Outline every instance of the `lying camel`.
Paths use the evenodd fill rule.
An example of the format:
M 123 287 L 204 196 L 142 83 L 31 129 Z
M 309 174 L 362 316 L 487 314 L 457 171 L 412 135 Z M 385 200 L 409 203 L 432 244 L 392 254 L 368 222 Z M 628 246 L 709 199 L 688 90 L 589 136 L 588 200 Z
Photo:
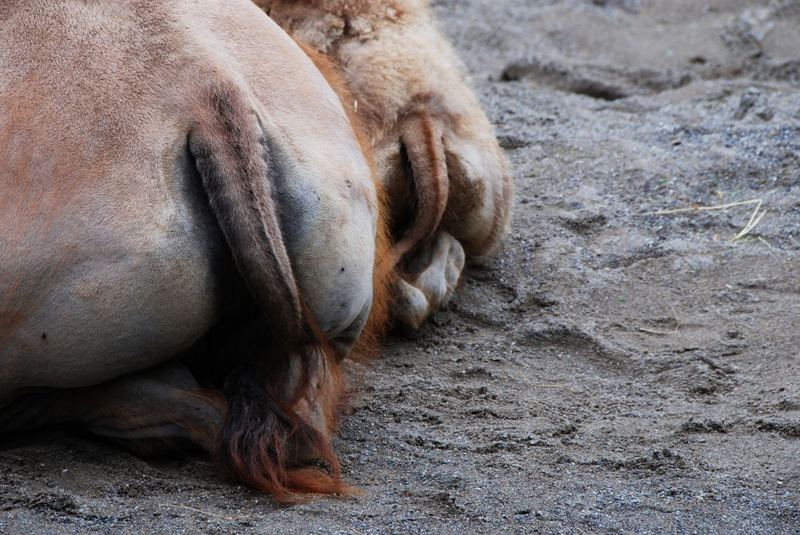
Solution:
M 340 64 L 354 99 L 346 104 L 362 119 L 377 162 L 380 177 L 387 194 L 395 255 L 404 258 L 405 275 L 397 287 L 398 301 L 391 309 L 401 322 L 416 329 L 433 310 L 443 305 L 451 298 L 464 265 L 464 254 L 474 262 L 482 262 L 495 251 L 509 225 L 513 191 L 508 164 L 490 124 L 468 84 L 453 49 L 436 28 L 426 0 L 254 0 L 266 13 L 298 40 L 320 52 L 330 55 Z M 423 247 L 414 246 L 425 239 Z
M 386 245 L 380 192 L 366 145 L 334 90 L 297 44 L 248 0 L 132 0 L 128 2 L 76 2 L 68 0 L 7 0 L 0 5 L 0 288 L 0 432 L 74 421 L 143 453 L 166 445 L 193 443 L 215 454 L 242 481 L 288 501 L 298 492 L 346 493 L 330 443 L 341 386 L 339 360 L 370 332 L 379 331 L 385 297 Z M 196 379 L 205 371 L 222 394 L 200 388 Z M 312 457 L 327 461 L 328 472 L 302 467 Z

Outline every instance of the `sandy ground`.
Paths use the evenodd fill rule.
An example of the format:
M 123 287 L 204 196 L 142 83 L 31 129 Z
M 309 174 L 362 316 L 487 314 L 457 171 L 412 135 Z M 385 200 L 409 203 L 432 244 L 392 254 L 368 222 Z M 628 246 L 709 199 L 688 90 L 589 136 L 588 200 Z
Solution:
M 513 229 L 504 251 L 489 268 L 468 271 L 458 298 L 414 338 L 394 336 L 373 367 L 352 364 L 356 396 L 338 442 L 348 480 L 364 489 L 364 497 L 347 501 L 322 499 L 300 506 L 277 508 L 266 498 L 229 482 L 203 457 L 147 462 L 100 442 L 62 430 L 18 437 L 0 444 L 0 532 L 5 533 L 497 533 L 800 533 L 800 29 L 800 2 L 741 0 L 449 0 L 433 2 L 444 29 L 455 41 L 515 166 L 518 195 Z M 762 199 L 766 214 L 743 240 L 731 241 L 750 221 L 755 204 L 714 211 L 656 216 L 644 212 Z

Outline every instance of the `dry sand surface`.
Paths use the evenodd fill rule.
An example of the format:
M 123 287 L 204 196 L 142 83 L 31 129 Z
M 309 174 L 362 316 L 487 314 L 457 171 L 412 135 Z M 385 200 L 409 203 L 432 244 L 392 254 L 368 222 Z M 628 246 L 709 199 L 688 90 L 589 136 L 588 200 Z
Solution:
M 99 441 L 66 431 L 46 432 L 4 441 L 0 447 L 0 532 L 5 533 L 523 533 L 800 533 L 800 3 L 796 0 L 448 0 L 433 2 L 444 31 L 454 40 L 514 165 L 518 193 L 512 230 L 503 253 L 487 268 L 469 270 L 454 302 L 415 337 L 392 336 L 381 360 L 370 366 L 350 365 L 356 396 L 338 442 L 347 479 L 363 488 L 365 496 L 350 500 L 319 499 L 300 506 L 277 508 L 266 498 L 229 482 L 204 457 L 146 462 Z M 646 215 L 655 211 L 755 201 L 726 209 Z

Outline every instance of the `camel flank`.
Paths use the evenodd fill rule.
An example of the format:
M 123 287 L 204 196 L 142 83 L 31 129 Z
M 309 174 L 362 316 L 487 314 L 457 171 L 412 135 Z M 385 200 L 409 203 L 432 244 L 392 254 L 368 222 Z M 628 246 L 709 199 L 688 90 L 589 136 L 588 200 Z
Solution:
M 401 267 L 404 272 L 396 287 L 395 316 L 402 322 L 416 329 L 431 312 L 447 303 L 455 289 L 466 258 L 475 263 L 485 262 L 498 248 L 508 230 L 513 199 L 513 186 L 509 165 L 497 141 L 493 129 L 467 81 L 464 70 L 451 45 L 436 28 L 428 3 L 422 0 L 254 0 L 263 10 L 296 39 L 334 59 L 341 66 L 353 99 L 348 105 L 364 123 L 388 201 L 389 223 L 397 255 L 404 256 Z
M 289 502 L 303 493 L 347 493 L 330 441 L 343 386 L 338 363 L 366 332 L 379 333 L 386 311 L 385 259 L 388 247 L 381 214 L 382 198 L 367 152 L 336 93 L 298 45 L 248 1 L 168 0 L 86 4 L 53 0 L 15 0 L 0 9 L 0 188 L 3 192 L 0 237 L 0 432 L 11 432 L 60 423 L 76 423 L 144 454 L 192 442 L 217 456 L 237 479 Z M 322 459 L 328 470 L 312 468 L 306 463 Z

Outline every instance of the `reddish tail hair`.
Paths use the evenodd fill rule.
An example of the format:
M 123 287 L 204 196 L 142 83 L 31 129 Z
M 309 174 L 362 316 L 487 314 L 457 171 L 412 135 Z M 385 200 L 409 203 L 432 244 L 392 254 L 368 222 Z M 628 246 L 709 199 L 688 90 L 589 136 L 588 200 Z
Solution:
M 250 351 L 238 356 L 237 363 L 227 377 L 223 391 L 228 403 L 228 410 L 219 438 L 219 456 L 235 477 L 248 485 L 268 492 L 281 502 L 297 501 L 301 493 L 344 494 L 348 489 L 340 479 L 340 465 L 328 439 L 302 420 L 292 407 L 307 389 L 316 366 L 327 366 L 327 355 L 321 361 L 303 348 L 320 339 L 303 309 L 278 219 L 278 209 L 272 195 L 270 178 L 281 171 L 277 146 L 257 117 L 247 94 L 236 85 L 218 77 L 197 108 L 196 123 L 189 137 L 189 146 L 213 212 L 228 244 L 237 268 L 265 321 L 259 327 L 264 331 Z M 296 466 L 300 453 L 323 460 L 327 465 L 327 472 Z M 293 392 L 284 392 L 294 364 L 299 364 L 299 380 Z M 335 400 L 339 391 L 328 393 Z
M 219 453 L 223 463 L 237 479 L 252 487 L 270 493 L 279 503 L 296 503 L 305 500 L 309 494 L 350 495 L 356 491 L 342 481 L 340 463 L 328 439 L 301 419 L 276 394 L 273 388 L 265 388 L 264 371 L 256 366 L 240 366 L 227 378 L 225 392 L 229 402 L 229 410 L 220 437 Z M 325 465 L 324 469 L 299 465 L 299 462 L 310 457 L 318 459 Z M 306 387 L 306 380 L 301 380 L 297 393 Z M 339 384 L 337 379 L 336 384 L 337 396 Z
M 308 388 L 310 379 L 323 365 L 327 389 L 324 393 L 323 408 L 329 434 L 334 431 L 344 389 L 337 357 L 326 342 L 324 334 L 317 327 L 311 313 L 302 308 L 302 298 L 284 292 L 280 306 L 285 308 L 287 303 L 300 303 L 303 339 L 294 338 L 283 330 L 290 326 L 283 317 L 279 322 L 275 336 L 288 335 L 286 339 L 300 341 L 292 347 L 282 346 L 278 351 L 285 354 L 293 354 L 300 359 L 300 381 L 288 398 L 281 395 L 281 388 L 289 378 L 291 363 L 282 355 L 265 359 L 263 354 L 251 355 L 228 376 L 224 390 L 229 407 L 219 441 L 219 454 L 223 463 L 237 479 L 252 487 L 268 492 L 280 503 L 294 503 L 301 501 L 309 494 L 351 495 L 359 492 L 342 481 L 340 463 L 328 438 L 302 420 L 291 408 Z M 378 219 L 373 280 L 373 301 L 368 321 L 354 349 L 356 355 L 374 356 L 387 325 L 391 286 L 393 281 L 395 264 L 389 237 L 385 194 L 379 180 L 365 129 L 353 106 L 354 101 L 341 75 L 331 60 L 300 44 L 339 96 L 361 149 L 369 165 L 377 198 L 374 210 Z M 317 458 L 325 464 L 324 470 L 297 464 L 300 456 Z M 301 350 L 303 342 L 312 342 L 323 350 L 323 359 Z M 273 308 L 267 318 L 271 321 L 277 309 Z M 292 320 L 297 317 L 293 311 L 289 316 Z M 256 298 L 265 294 L 256 292 Z

